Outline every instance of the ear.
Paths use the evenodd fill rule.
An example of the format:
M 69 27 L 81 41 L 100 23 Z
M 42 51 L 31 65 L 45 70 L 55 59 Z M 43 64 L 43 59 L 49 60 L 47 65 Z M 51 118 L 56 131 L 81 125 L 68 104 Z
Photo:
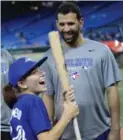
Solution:
M 26 85 L 25 81 L 20 81 L 17 83 L 18 87 L 20 87 L 22 89 L 27 89 L 27 85 Z
M 56 26 L 59 31 L 59 27 L 58 20 L 56 20 Z
M 82 17 L 79 21 L 81 29 L 83 27 L 84 23 L 84 19 Z

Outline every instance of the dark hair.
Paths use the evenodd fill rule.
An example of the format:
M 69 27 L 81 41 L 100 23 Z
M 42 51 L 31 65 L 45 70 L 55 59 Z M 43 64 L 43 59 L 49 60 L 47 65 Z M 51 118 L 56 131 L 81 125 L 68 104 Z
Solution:
M 63 2 L 59 7 L 57 11 L 56 18 L 57 20 L 58 18 L 58 14 L 60 13 L 65 15 L 66 14 L 71 13 L 69 12 L 74 13 L 77 15 L 77 19 L 80 20 L 82 17 L 80 9 L 77 4 L 74 3 L 76 2 Z
M 3 95 L 5 103 L 10 107 L 8 108 L 11 108 L 12 109 L 14 105 L 17 101 L 17 93 L 18 91 L 9 84 L 4 87 L 3 88 Z

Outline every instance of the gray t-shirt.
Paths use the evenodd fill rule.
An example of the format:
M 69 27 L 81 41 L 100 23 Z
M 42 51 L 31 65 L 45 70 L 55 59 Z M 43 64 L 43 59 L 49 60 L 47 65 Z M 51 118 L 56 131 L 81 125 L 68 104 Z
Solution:
M 10 56 L 9 52 L 3 49 L 1 49 L 1 72 L 0 70 L 1 78 L 1 94 L 0 92 L 1 100 L 1 106 L 0 104 L 1 110 L 1 125 L 0 123 L 1 129 L 0 127 L 1 131 L 9 132 L 8 131 L 10 130 L 10 126 L 9 122 L 11 113 L 11 111 L 4 101 L 2 90 L 3 86 L 6 86 L 4 85 L 8 84 L 8 74 L 9 64 L 12 63 L 13 60 L 11 54 Z
M 63 46 L 63 50 L 65 58 L 67 69 L 69 73 L 69 78 L 70 84 L 74 86 L 75 94 L 76 101 L 79 106 L 80 110 L 80 113 L 78 117 L 78 122 L 80 130 L 83 140 L 92 140 L 101 134 L 105 131 L 110 128 L 110 115 L 105 105 L 104 99 L 105 97 L 105 89 L 111 85 L 116 82 L 120 82 L 121 78 L 117 64 L 113 55 L 109 49 L 108 47 L 101 43 L 87 39 L 85 39 L 85 43 L 83 45 L 76 48 L 70 48 Z M 62 102 L 61 97 L 62 90 L 60 82 L 52 54 L 51 50 L 50 50 L 45 54 L 48 56 L 48 60 L 46 61 L 42 67 L 42 68 L 46 73 L 46 79 L 48 90 L 48 94 L 51 95 L 55 94 L 55 115 L 57 120 L 59 120 L 62 111 Z M 75 140 L 75 136 L 73 126 L 73 122 L 71 122 L 66 129 L 63 134 L 62 138 L 66 140 Z

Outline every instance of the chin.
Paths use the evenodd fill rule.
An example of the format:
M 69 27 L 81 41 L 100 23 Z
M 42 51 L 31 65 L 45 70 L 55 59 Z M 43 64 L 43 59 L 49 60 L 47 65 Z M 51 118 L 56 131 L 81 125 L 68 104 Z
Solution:
M 38 95 L 39 94 L 47 91 L 47 88 L 39 88 L 38 91 L 37 89 L 35 93 Z
M 47 90 L 47 88 L 44 88 L 40 91 L 42 92 L 46 92 Z
M 68 39 L 64 38 L 65 42 L 72 42 L 72 39 Z
M 74 44 L 76 42 L 72 39 L 68 40 L 66 38 L 64 41 L 69 44 Z

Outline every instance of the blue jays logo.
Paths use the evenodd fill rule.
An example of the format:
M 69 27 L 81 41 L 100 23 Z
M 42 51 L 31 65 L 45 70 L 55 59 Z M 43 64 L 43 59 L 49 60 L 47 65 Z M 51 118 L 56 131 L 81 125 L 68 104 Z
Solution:
M 75 72 L 71 74 L 72 79 L 74 80 L 78 78 L 80 76 L 78 72 Z

